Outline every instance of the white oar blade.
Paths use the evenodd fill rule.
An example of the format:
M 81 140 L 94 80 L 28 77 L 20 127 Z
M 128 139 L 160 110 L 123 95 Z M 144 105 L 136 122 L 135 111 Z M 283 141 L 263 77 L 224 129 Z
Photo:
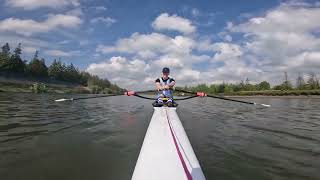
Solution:
M 267 107 L 271 107 L 271 105 L 263 104 L 259 104 L 262 106 Z
M 59 99 L 55 100 L 55 102 L 59 102 L 68 101 L 72 101 L 74 99 L 66 99 L 62 98 L 64 99 Z

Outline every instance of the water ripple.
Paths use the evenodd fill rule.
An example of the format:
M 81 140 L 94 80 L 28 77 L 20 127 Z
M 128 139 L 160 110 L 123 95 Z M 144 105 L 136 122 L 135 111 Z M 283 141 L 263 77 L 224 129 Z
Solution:
M 125 180 L 130 178 L 152 114 L 151 102 L 133 97 L 115 97 L 58 103 L 52 100 L 64 97 L 70 97 L 75 95 L 40 95 L 24 93 L 18 94 L 8 94 L 0 93 L 0 177 L 7 180 L 14 179 L 57 179 L 112 179 Z M 264 108 L 231 102 L 205 98 L 179 101 L 179 107 L 177 111 L 203 169 L 207 179 L 224 179 L 228 180 L 245 179 L 281 179 L 285 180 L 298 179 L 306 179 L 315 180 L 320 179 L 319 169 L 320 165 L 320 121 L 319 100 L 305 99 L 261 98 L 249 98 L 245 100 L 261 103 L 272 104 L 272 108 Z M 45 173 L 49 168 L 51 173 Z

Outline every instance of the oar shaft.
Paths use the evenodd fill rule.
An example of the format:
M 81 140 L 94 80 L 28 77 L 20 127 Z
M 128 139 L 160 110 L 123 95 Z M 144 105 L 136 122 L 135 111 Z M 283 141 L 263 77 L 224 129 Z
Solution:
M 116 96 L 120 96 L 124 94 L 109 94 L 107 95 L 96 96 L 86 97 L 70 98 L 64 98 L 55 100 L 55 102 L 71 101 L 77 100 L 90 99 L 98 98 L 107 97 Z
M 224 97 L 211 95 L 207 95 L 207 97 L 215 98 L 225 100 L 236 102 L 238 102 L 242 103 L 255 105 L 257 103 L 244 101 L 239 100 L 226 98 Z
M 119 96 L 124 94 L 109 94 L 107 95 L 96 96 L 90 97 L 85 97 L 73 98 L 73 100 L 78 100 L 87 99 L 91 99 L 104 97 Z
M 199 96 L 199 94 L 201 94 L 201 97 L 207 96 L 208 97 L 219 99 L 231 101 L 236 102 L 248 104 L 255 105 L 258 103 L 252 102 L 243 101 L 234 99 L 227 98 L 220 96 L 211 95 L 200 93 L 190 91 L 180 89 L 176 89 L 175 91 L 180 92 L 192 94 L 195 94 Z M 270 107 L 270 105 L 264 104 L 257 104 L 259 105 L 267 107 Z

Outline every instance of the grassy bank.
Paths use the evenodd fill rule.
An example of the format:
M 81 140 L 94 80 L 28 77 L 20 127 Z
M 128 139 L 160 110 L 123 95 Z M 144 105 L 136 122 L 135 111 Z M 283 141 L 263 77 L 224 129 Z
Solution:
M 267 90 L 263 91 L 243 91 L 228 93 L 219 93 L 214 95 L 217 95 L 231 97 L 244 97 L 257 96 L 266 97 L 271 96 L 269 97 L 275 96 L 282 97 L 280 96 L 292 97 L 305 96 L 303 97 L 314 96 L 320 96 L 320 90 L 289 90 L 285 91 L 277 90 Z M 189 94 L 176 92 L 175 95 L 178 96 L 185 96 Z
M 226 93 L 223 95 L 230 96 L 307 96 L 316 95 L 320 95 L 320 90 L 288 90 L 284 91 L 278 90 L 268 90 L 266 91 L 243 91 L 230 93 Z
M 71 85 L 73 86 L 54 84 L 45 84 L 45 91 L 48 93 L 91 93 L 90 89 L 89 89 L 86 87 L 81 86 L 77 86 Z M 33 88 L 32 87 L 38 82 L 26 83 L 6 82 L 0 82 L 0 92 L 34 92 Z
M 54 80 L 50 78 L 38 78 L 27 76 L 19 75 L 13 74 L 15 75 L 4 75 L 0 73 L 0 92 L 23 92 L 46 93 L 68 93 L 89 94 L 114 93 L 119 91 L 123 91 L 119 87 L 115 85 L 110 83 L 109 86 L 105 85 L 105 80 L 94 79 L 92 82 L 90 80 L 90 85 L 86 86 L 78 83 L 62 81 L 58 80 Z

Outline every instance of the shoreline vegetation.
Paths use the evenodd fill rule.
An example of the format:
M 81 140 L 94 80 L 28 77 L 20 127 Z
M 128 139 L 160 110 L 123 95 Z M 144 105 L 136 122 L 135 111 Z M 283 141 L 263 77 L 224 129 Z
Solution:
M 107 79 L 103 79 L 84 71 L 79 71 L 72 63 L 67 65 L 60 60 L 54 60 L 50 66 L 46 66 L 45 59 L 39 57 L 39 53 L 37 50 L 30 61 L 21 59 L 22 50 L 22 46 L 20 43 L 12 52 L 10 49 L 10 45 L 7 43 L 1 47 L 0 56 L 0 92 L 19 92 L 48 93 L 101 94 L 106 94 L 123 92 L 125 90 L 112 83 Z M 248 77 L 246 80 L 236 84 L 225 83 L 219 84 L 213 84 L 209 85 L 205 84 L 201 84 L 191 87 L 176 87 L 178 88 L 190 91 L 201 91 L 210 94 L 214 94 L 231 97 L 260 96 L 304 96 L 320 96 L 320 86 L 319 81 L 315 73 L 311 72 L 307 78 L 306 78 L 299 74 L 294 85 L 288 80 L 288 76 L 286 72 L 284 72 L 284 79 L 283 83 L 271 87 L 270 83 L 265 81 L 255 84 L 251 83 Z M 179 93 L 176 95 L 184 95 Z
M 308 78 L 306 82 L 304 78 L 300 73 L 296 80 L 296 85 L 294 86 L 291 81 L 288 80 L 288 76 L 286 72 L 284 74 L 284 80 L 281 84 L 271 87 L 270 83 L 266 81 L 261 82 L 256 84 L 251 83 L 247 77 L 246 81 L 241 81 L 240 83 L 234 84 L 225 83 L 219 84 L 213 84 L 209 85 L 205 84 L 200 84 L 196 86 L 192 87 L 178 87 L 182 89 L 195 92 L 204 92 L 208 94 L 216 94 L 224 96 L 233 97 L 239 97 L 254 96 L 258 97 L 265 96 L 299 96 L 312 97 L 320 95 L 320 84 L 318 79 L 315 73 L 310 73 Z
M 0 92 L 23 92 L 46 93 L 86 93 L 101 94 L 122 92 L 123 89 L 112 83 L 107 79 L 102 79 L 85 71 L 81 71 L 72 64 L 67 65 L 60 60 L 54 60 L 50 66 L 47 66 L 44 58 L 39 58 L 39 53 L 37 50 L 31 60 L 22 60 L 21 56 L 22 52 L 22 46 L 20 43 L 12 52 L 9 44 L 7 43 L 1 47 L 0 56 Z

